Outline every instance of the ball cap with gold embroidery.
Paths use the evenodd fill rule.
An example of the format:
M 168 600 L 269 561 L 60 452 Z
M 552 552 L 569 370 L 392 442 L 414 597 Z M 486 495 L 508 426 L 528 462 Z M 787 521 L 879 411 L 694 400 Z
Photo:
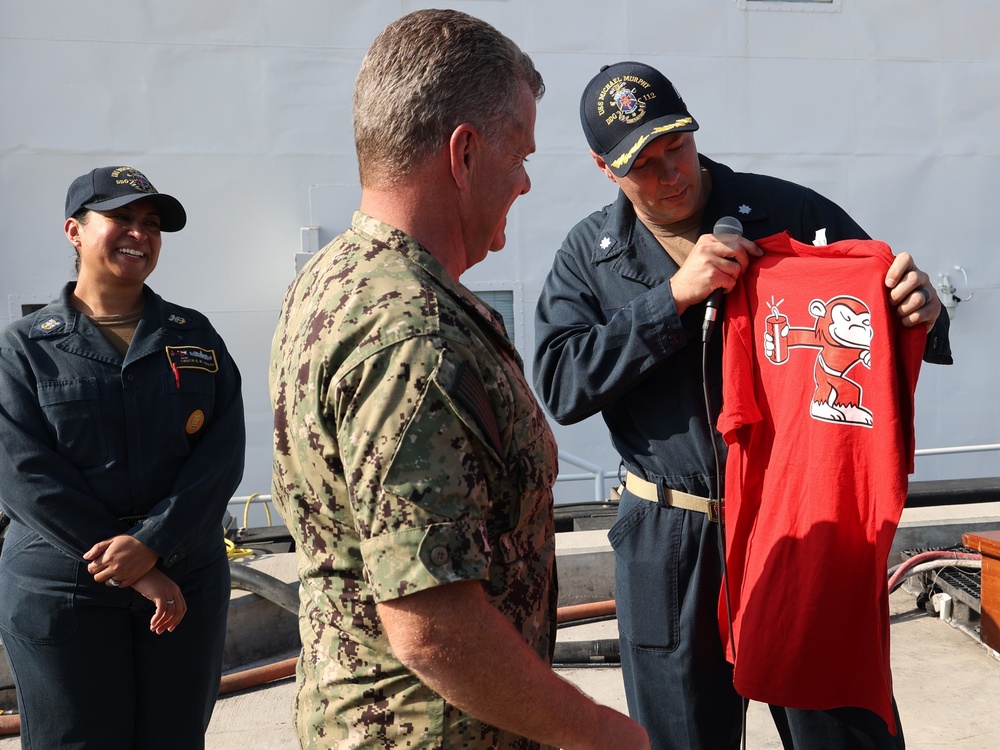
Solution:
M 627 175 L 640 151 L 654 139 L 667 134 L 697 130 L 699 126 L 690 114 L 674 85 L 656 69 L 638 62 L 620 62 L 602 68 L 586 87 L 581 102 L 580 113 L 584 132 L 591 149 L 599 155 L 616 176 L 623 177 Z
M 66 219 L 70 218 L 82 209 L 101 211 L 111 210 L 144 198 L 152 200 L 160 216 L 160 231 L 173 232 L 181 230 L 186 225 L 186 213 L 180 202 L 172 196 L 158 192 L 149 180 L 138 170 L 127 166 L 97 167 L 90 172 L 75 179 L 68 189 L 66 201 Z

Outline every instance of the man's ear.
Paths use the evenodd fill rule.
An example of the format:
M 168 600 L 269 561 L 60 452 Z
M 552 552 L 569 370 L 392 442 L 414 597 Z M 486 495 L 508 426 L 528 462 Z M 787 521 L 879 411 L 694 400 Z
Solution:
M 468 188 L 475 165 L 478 149 L 481 143 L 481 136 L 472 124 L 462 123 L 455 128 L 449 141 L 449 151 L 452 176 L 458 186 L 463 189 Z
M 599 169 L 601 169 L 609 179 L 617 184 L 618 180 L 607 165 L 601 156 L 591 149 L 589 152 Z

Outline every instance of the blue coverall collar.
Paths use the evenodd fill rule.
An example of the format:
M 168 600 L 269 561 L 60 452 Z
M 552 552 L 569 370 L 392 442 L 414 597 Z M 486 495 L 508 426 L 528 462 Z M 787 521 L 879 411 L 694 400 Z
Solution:
M 76 346 L 72 343 L 81 332 L 86 316 L 74 307 L 70 301 L 70 295 L 75 286 L 75 282 L 69 282 L 64 287 L 59 296 L 44 308 L 36 312 L 29 333 L 31 339 L 60 339 L 58 346 L 65 351 L 96 359 L 119 362 L 123 359 L 110 345 L 105 349 L 104 344 L 81 346 Z M 198 327 L 198 321 L 187 311 L 165 302 L 160 296 L 144 285 L 146 305 L 138 325 L 136 340 L 142 342 L 138 347 L 130 348 L 125 359 L 126 363 L 142 357 L 163 347 L 170 331 L 191 330 Z
M 591 259 L 594 264 L 618 259 L 616 265 L 627 277 L 642 280 L 651 272 L 661 279 L 661 263 L 653 260 L 651 269 L 645 252 L 646 246 L 659 250 L 660 246 L 652 235 L 637 219 L 633 205 L 620 189 L 615 201 L 608 206 L 604 218 L 595 236 Z M 720 216 L 734 216 L 745 224 L 766 220 L 767 214 L 754 198 L 740 192 L 732 169 L 699 154 L 700 164 L 709 172 L 712 182 L 712 189 L 704 210 L 701 233 L 710 233 Z M 670 273 L 676 271 L 676 264 L 669 261 Z M 662 253 L 654 253 L 654 257 L 658 260 Z

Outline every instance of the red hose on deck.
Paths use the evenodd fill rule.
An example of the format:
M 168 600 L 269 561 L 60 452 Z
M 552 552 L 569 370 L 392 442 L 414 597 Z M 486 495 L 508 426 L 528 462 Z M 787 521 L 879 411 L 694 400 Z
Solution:
M 557 623 L 565 623 L 583 619 L 613 615 L 616 613 L 616 605 L 614 600 L 608 600 L 575 605 L 564 606 L 557 609 Z
M 225 695 L 260 686 L 270 682 L 294 676 L 298 657 L 293 657 L 278 662 L 222 676 L 219 694 Z M 597 602 L 561 607 L 557 610 L 557 623 L 563 623 L 616 614 L 615 600 Z M 20 717 L 17 713 L 10 715 L 0 715 L 0 735 L 15 735 L 20 733 Z
M 9 735 L 16 735 L 20 733 L 20 717 L 16 714 L 9 715 L 5 714 L 0 715 L 0 736 Z
M 235 673 L 222 676 L 219 694 L 224 695 L 255 687 L 277 680 L 294 676 L 298 657 L 293 657 L 281 661 Z
M 888 581 L 888 589 L 891 593 L 906 576 L 911 569 L 925 562 L 936 560 L 981 560 L 983 555 L 976 553 L 941 550 L 932 550 L 919 553 L 909 558 L 897 568 Z

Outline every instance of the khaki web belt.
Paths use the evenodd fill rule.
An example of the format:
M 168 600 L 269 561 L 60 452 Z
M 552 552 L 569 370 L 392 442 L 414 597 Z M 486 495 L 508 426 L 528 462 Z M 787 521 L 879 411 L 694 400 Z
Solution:
M 707 514 L 710 521 L 717 522 L 719 517 L 719 502 L 717 501 L 664 487 L 663 492 L 666 505 Z M 641 478 L 630 472 L 626 472 L 625 487 L 631 493 L 642 499 L 655 503 L 659 503 L 658 486 Z

